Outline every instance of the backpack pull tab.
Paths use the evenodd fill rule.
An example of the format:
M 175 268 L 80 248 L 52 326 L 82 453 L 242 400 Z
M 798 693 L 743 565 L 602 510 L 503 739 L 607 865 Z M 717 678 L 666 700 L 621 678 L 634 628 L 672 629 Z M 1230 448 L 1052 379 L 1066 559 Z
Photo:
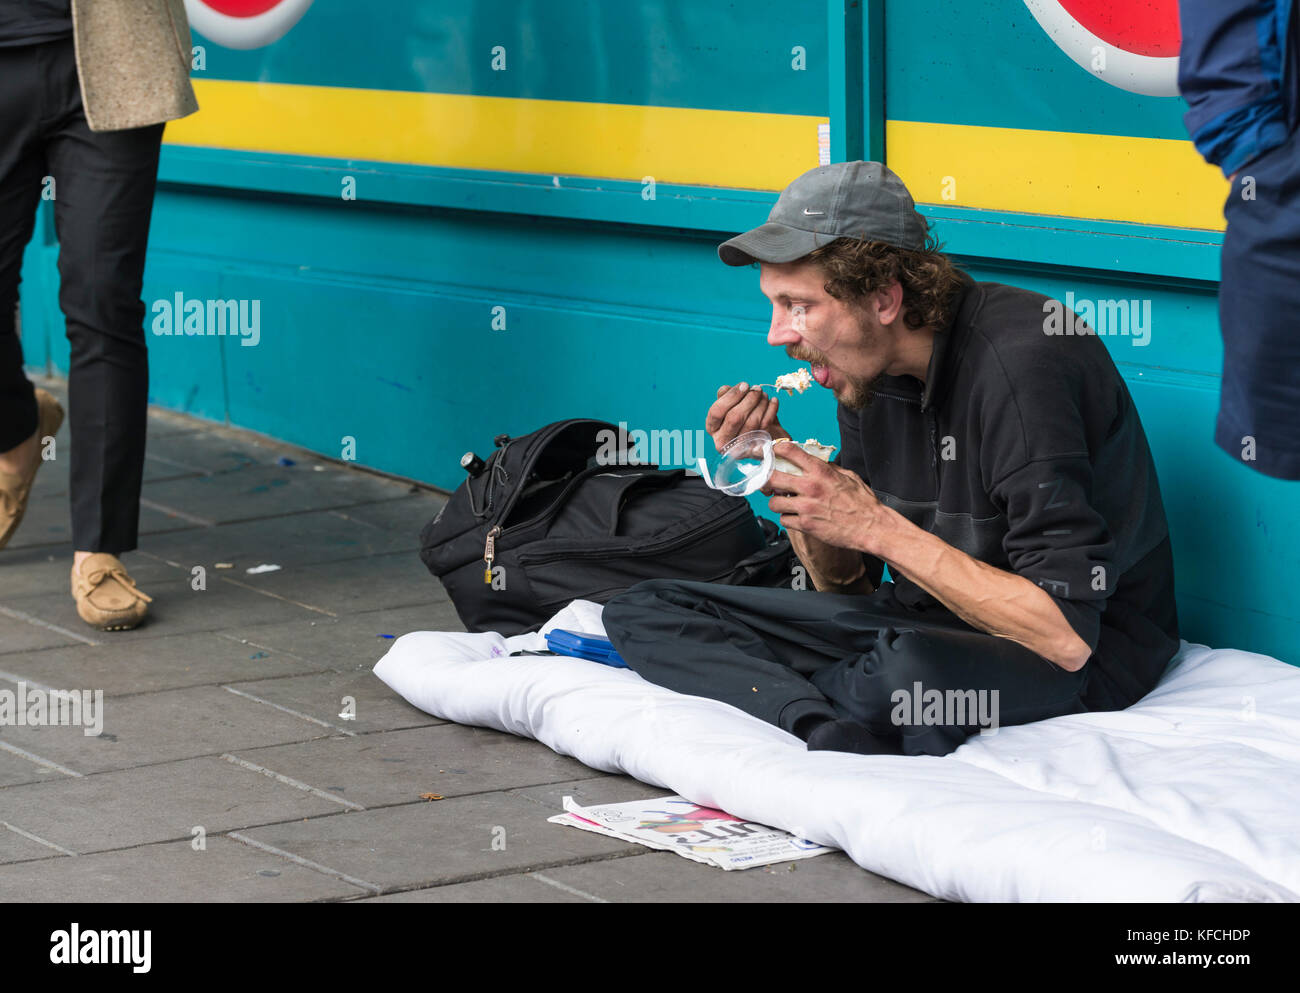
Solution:
M 485 566 L 484 580 L 485 584 L 490 584 L 492 580 L 492 563 L 495 556 L 495 537 L 501 532 L 501 527 L 498 525 L 492 527 L 487 534 L 484 555 Z

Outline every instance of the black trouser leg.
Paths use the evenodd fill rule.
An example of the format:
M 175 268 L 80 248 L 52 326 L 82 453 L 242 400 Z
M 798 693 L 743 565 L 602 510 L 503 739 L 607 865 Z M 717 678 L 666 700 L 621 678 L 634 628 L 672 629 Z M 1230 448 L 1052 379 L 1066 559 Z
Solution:
M 70 343 L 69 412 L 71 455 L 72 532 L 75 549 L 116 554 L 136 548 L 147 424 L 148 364 L 143 322 L 146 307 L 140 297 L 163 125 L 111 132 L 92 132 L 84 119 L 70 42 L 56 51 L 48 84 L 65 100 L 65 113 L 47 135 L 47 158 L 56 184 L 55 219 L 59 242 L 60 299 Z
M 23 352 L 14 321 L 24 248 L 30 240 L 45 167 L 37 132 L 36 110 L 40 107 L 35 56 L 29 46 L 0 49 L 0 152 L 0 452 L 7 452 L 30 437 L 37 430 L 38 414 L 33 387 L 23 372 Z
M 664 580 L 640 583 L 606 604 L 603 617 L 608 636 L 630 667 L 648 680 L 681 692 L 720 700 L 789 731 L 807 717 L 848 718 L 883 736 L 900 736 L 905 754 L 946 755 L 992 718 L 998 727 L 1019 724 L 1087 710 L 1081 699 L 1089 669 L 1069 673 L 1015 643 L 976 631 L 944 611 L 914 612 L 897 603 L 891 583 L 864 597 Z M 937 715 L 927 705 L 937 691 L 942 703 Z

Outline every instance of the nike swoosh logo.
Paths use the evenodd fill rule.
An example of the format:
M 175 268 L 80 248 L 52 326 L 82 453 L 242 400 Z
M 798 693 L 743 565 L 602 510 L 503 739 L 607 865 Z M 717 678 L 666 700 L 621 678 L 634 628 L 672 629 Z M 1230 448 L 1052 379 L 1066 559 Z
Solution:
M 826 211 L 811 211 L 806 208 L 802 211 L 806 215 L 812 216 L 821 215 L 825 215 Z

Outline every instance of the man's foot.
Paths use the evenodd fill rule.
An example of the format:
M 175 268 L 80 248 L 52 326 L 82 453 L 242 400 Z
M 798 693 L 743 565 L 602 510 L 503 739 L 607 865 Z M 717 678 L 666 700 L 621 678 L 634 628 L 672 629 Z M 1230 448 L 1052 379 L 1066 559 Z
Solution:
M 812 731 L 807 740 L 807 750 L 826 750 L 875 755 L 904 755 L 900 738 L 876 735 L 863 726 L 847 719 L 828 720 Z
M 137 588 L 122 564 L 115 556 L 105 553 L 92 553 L 80 565 L 74 564 L 71 574 L 71 588 L 80 617 L 91 626 L 105 631 L 130 629 L 138 625 L 147 613 L 147 605 L 152 599 Z
M 0 457 L 0 549 L 7 544 L 17 529 L 24 515 L 35 476 L 42 462 L 40 453 L 41 439 L 56 434 L 63 421 L 64 413 L 57 400 L 45 390 L 35 389 L 38 408 L 38 426 L 34 435 Z

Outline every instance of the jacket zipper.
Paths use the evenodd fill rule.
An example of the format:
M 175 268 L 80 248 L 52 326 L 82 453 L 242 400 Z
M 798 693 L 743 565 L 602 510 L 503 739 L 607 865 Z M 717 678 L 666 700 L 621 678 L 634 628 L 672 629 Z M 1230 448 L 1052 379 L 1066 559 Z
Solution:
M 926 416 L 929 432 L 930 450 L 934 488 L 934 498 L 937 502 L 939 497 L 940 479 L 938 466 L 939 456 L 939 451 L 937 435 L 937 425 L 933 410 L 931 409 L 926 412 Z

